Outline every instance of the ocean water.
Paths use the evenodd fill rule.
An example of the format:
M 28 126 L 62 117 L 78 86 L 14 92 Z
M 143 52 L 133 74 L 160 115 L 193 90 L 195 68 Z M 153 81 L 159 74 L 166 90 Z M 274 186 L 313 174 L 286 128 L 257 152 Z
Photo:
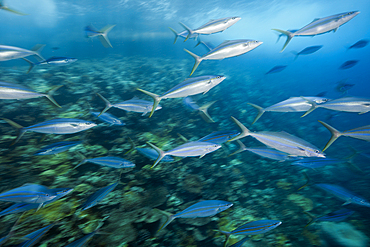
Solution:
M 344 160 L 343 162 L 313 169 L 291 165 L 290 161 L 280 162 L 265 158 L 246 151 L 229 157 L 238 147 L 236 142 L 223 143 L 220 149 L 203 157 L 175 158 L 175 162 L 162 162 L 152 169 L 153 161 L 136 151 L 133 147 L 149 147 L 148 141 L 166 152 L 186 142 L 180 135 L 191 141 L 195 141 L 215 131 L 228 130 L 240 130 L 230 117 L 235 117 L 251 131 L 283 131 L 308 141 L 322 150 L 330 138 L 330 133 L 318 120 L 326 122 L 340 131 L 366 126 L 370 123 L 369 113 L 361 114 L 328 110 L 320 108 L 302 118 L 303 112 L 267 112 L 252 126 L 258 111 L 247 103 L 267 107 L 292 97 L 323 95 L 331 100 L 347 96 L 370 98 L 369 78 L 370 46 L 348 49 L 359 40 L 370 40 L 370 2 L 365 0 L 296 1 L 286 0 L 239 1 L 117 0 L 101 1 L 3 0 L 9 8 L 27 14 L 23 16 L 0 9 L 1 44 L 29 49 L 38 44 L 46 44 L 40 54 L 46 59 L 54 56 L 78 58 L 76 62 L 63 66 L 37 65 L 28 74 L 29 64 L 21 59 L 0 62 L 0 81 L 20 84 L 43 94 L 57 85 L 64 85 L 52 95 L 62 108 L 57 108 L 44 97 L 19 100 L 0 99 L 0 117 L 9 119 L 25 127 L 56 118 L 76 118 L 95 122 L 98 126 L 75 134 L 61 135 L 26 132 L 16 144 L 12 145 L 18 130 L 2 120 L 0 124 L 0 194 L 28 183 L 44 185 L 50 188 L 74 188 L 72 192 L 60 199 L 37 210 L 0 216 L 0 237 L 12 234 L 4 246 L 14 246 L 24 241 L 21 237 L 56 222 L 58 223 L 38 241 L 39 246 L 65 246 L 95 231 L 100 224 L 101 233 L 93 236 L 86 246 L 224 246 L 225 236 L 216 230 L 231 231 L 248 222 L 260 220 L 277 220 L 283 222 L 280 226 L 263 234 L 254 235 L 242 246 L 369 246 L 370 228 L 369 207 L 354 204 L 343 205 L 344 201 L 316 187 L 315 183 L 337 184 L 370 202 L 369 144 L 365 141 L 353 138 L 341 137 L 325 151 L 327 157 Z M 226 79 L 206 93 L 192 96 L 199 106 L 215 101 L 208 111 L 215 123 L 208 123 L 196 112 L 185 107 L 181 98 L 163 99 L 159 104 L 163 107 L 150 117 L 139 113 L 112 108 L 107 111 L 125 122 L 125 126 L 106 124 L 92 115 L 89 111 L 102 111 L 106 105 L 97 92 L 114 104 L 137 97 L 152 102 L 151 98 L 136 89 L 140 88 L 160 95 L 186 79 L 203 75 L 225 75 Z M 284 51 L 280 52 L 286 39 L 282 36 L 277 43 L 278 33 L 270 29 L 299 29 L 315 19 L 350 11 L 361 11 L 358 15 L 335 31 L 311 37 L 294 37 Z M 204 60 L 190 77 L 195 60 L 183 50 L 186 49 L 200 56 L 208 52 L 205 46 L 196 44 L 200 40 L 216 46 L 227 40 L 250 39 L 264 42 L 259 47 L 242 55 L 221 60 Z M 221 200 L 233 203 L 232 207 L 213 216 L 194 218 L 177 218 L 158 233 L 167 216 L 159 210 L 175 214 L 196 203 L 205 200 Z M 184 30 L 179 21 L 194 29 L 211 20 L 238 15 L 242 19 L 221 33 L 199 36 L 199 40 L 178 38 L 174 44 L 175 35 L 168 27 L 180 32 Z M 343 207 L 356 211 L 345 221 L 348 228 L 345 232 L 335 229 L 336 223 L 331 224 L 332 232 L 319 221 L 305 228 L 310 219 L 304 210 L 318 217 L 337 210 Z M 82 159 L 82 155 L 89 159 L 113 155 L 136 163 L 134 168 L 116 169 L 89 163 L 73 169 Z M 57 155 L 34 156 L 39 149 L 59 141 L 82 141 L 83 143 Z M 117 25 L 107 34 L 113 48 L 105 48 L 97 37 L 86 38 L 84 28 L 90 24 L 98 30 L 107 25 Z M 116 188 L 94 207 L 81 212 L 79 208 L 92 194 L 115 182 L 119 182 Z M 295 57 L 294 53 L 315 45 L 322 45 L 321 49 L 311 54 Z M 262 147 L 262 143 L 251 137 L 246 137 L 240 140 L 248 147 Z M 347 60 L 359 60 L 352 68 L 338 69 Z M 287 66 L 282 72 L 265 74 L 275 66 Z M 233 235 L 228 242 L 229 247 L 245 236 Z M 0 201 L 0 211 L 12 206 L 14 202 Z M 37 62 L 34 56 L 28 56 L 33 63 Z M 307 182 L 309 176 L 308 186 L 297 190 Z

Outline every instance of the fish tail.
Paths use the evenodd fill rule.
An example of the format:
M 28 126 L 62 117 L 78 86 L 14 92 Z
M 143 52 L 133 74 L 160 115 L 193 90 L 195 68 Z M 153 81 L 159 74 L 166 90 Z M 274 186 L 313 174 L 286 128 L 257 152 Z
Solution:
M 298 191 L 304 188 L 309 185 L 310 179 L 306 172 L 303 173 L 307 181 L 306 183 L 297 190 Z
M 240 139 L 246 136 L 250 135 L 250 131 L 241 123 L 235 118 L 231 116 L 232 120 L 239 126 L 242 131 L 239 135 L 227 141 L 228 142 L 229 142 Z
M 18 129 L 19 131 L 17 138 L 12 142 L 10 146 L 11 146 L 18 142 L 19 140 L 27 130 L 22 126 L 9 119 L 5 118 L 0 118 L 5 121 L 12 126 Z
M 199 65 L 202 60 L 202 58 L 191 52 L 186 49 L 183 50 L 185 51 L 191 55 L 195 60 L 195 63 L 191 72 L 190 75 L 191 76 Z
M 1 6 L 1 8 L 0 9 L 8 11 L 18 15 L 23 15 L 21 16 L 27 15 L 27 14 L 20 12 L 5 6 Z
M 123 155 L 125 155 L 135 150 L 135 145 L 131 138 L 129 136 L 128 138 L 131 145 L 131 148 Z
M 192 34 L 193 36 L 193 31 L 188 27 L 184 24 L 180 22 L 179 24 L 183 26 L 188 32 L 188 34 L 184 41 L 184 42 L 188 40 L 191 36 Z
M 73 169 L 75 169 L 85 163 L 86 163 L 86 157 L 82 154 L 79 152 L 76 153 L 80 156 L 81 160 Z
M 287 39 L 281 51 L 279 52 L 283 52 L 284 51 L 286 47 L 294 36 L 294 33 L 288 31 L 277 29 L 271 29 L 278 32 L 282 34 L 287 36 Z
M 301 98 L 305 100 L 307 103 L 311 104 L 311 108 L 305 113 L 301 116 L 301 118 L 304 117 L 313 111 L 317 108 L 317 104 L 313 101 L 308 99 L 301 96 Z
M 151 167 L 151 169 L 155 167 L 166 155 L 166 153 L 159 148 L 149 142 L 147 142 L 151 147 L 157 151 L 159 155 L 158 156 L 158 157 L 155 162 Z
M 100 94 L 98 93 L 96 94 L 105 102 L 106 106 L 97 117 L 98 117 L 104 113 L 112 107 L 111 103 L 105 98 Z
M 230 237 L 231 233 L 231 232 L 224 231 L 220 230 L 218 230 L 218 231 L 226 236 L 226 241 L 225 239 L 224 247 L 228 246 L 227 245 L 227 243 Z
M 169 28 L 175 35 L 175 39 L 173 44 L 175 44 L 177 40 L 178 36 L 178 34 L 175 30 L 170 27 Z
M 100 41 L 103 45 L 104 47 L 108 48 L 112 48 L 112 46 L 107 36 L 109 32 L 115 25 L 108 25 L 106 26 L 100 30 L 98 31 L 102 34 L 98 36 L 98 37 Z
M 215 122 L 211 117 L 208 112 L 208 108 L 213 105 L 216 101 L 212 101 L 212 102 L 207 103 L 204 105 L 200 107 L 199 108 L 200 113 L 202 117 L 205 121 L 209 123 L 213 123 Z
M 239 145 L 239 149 L 231 154 L 227 155 L 230 156 L 231 156 L 244 151 L 245 149 L 246 151 L 246 147 L 240 140 L 236 140 Z
M 158 105 L 162 98 L 156 94 L 143 90 L 139 88 L 137 88 L 137 90 L 142 92 L 148 95 L 153 98 L 154 102 L 153 101 L 153 106 L 150 114 L 149 117 L 150 118 L 153 114 Z
M 305 228 L 312 224 L 316 219 L 316 217 L 310 213 L 306 211 L 303 212 L 308 215 L 311 219 L 310 220 L 306 225 L 304 228 Z
M 176 134 L 185 142 L 188 142 L 189 140 L 181 134 L 179 133 Z
M 63 85 L 59 85 L 52 88 L 52 89 L 48 91 L 48 92 L 45 96 L 55 105 L 60 108 L 62 107 L 55 101 L 55 100 L 52 95 L 53 95 L 55 91 L 56 91 L 60 88 L 64 86 Z
M 331 126 L 325 123 L 326 122 L 319 121 L 320 123 L 330 131 L 332 135 L 330 139 L 326 145 L 323 150 L 323 152 L 338 138 L 342 135 L 342 133 Z
M 258 110 L 258 113 L 256 117 L 252 123 L 252 125 L 264 114 L 265 110 L 265 109 L 255 104 L 249 103 L 248 104 L 252 106 Z
M 299 52 L 293 51 L 290 52 L 295 55 L 294 61 L 298 58 L 299 54 L 297 53 Z
M 27 74 L 34 68 L 35 64 L 36 63 L 34 63 L 29 60 L 25 58 L 21 58 L 25 61 L 28 62 L 30 66 L 27 72 Z
M 159 229 L 157 232 L 158 232 L 164 228 L 172 222 L 175 218 L 176 217 L 172 214 L 165 211 L 164 211 L 157 209 L 155 209 L 162 213 L 167 217 L 167 219 L 164 223 Z
M 36 58 L 39 62 L 41 61 L 45 61 L 45 59 L 40 55 L 42 54 L 40 54 L 43 49 L 45 46 L 45 44 L 38 44 L 36 45 L 30 50 L 33 51 L 35 56 L 36 56 Z

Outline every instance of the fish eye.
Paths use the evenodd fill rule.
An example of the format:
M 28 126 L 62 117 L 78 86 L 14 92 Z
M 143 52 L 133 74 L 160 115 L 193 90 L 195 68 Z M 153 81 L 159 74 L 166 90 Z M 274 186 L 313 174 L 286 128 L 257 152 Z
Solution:
M 320 151 L 318 150 L 313 151 L 316 153 L 320 153 Z
M 220 76 L 215 77 L 218 79 L 219 79 L 222 77 Z
M 232 17 L 232 20 L 236 19 L 236 17 Z

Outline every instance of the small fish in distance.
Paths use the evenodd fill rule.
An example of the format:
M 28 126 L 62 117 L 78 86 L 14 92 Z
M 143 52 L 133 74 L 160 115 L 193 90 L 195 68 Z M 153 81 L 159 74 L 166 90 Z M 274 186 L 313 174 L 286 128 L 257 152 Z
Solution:
M 61 66 L 65 66 L 72 63 L 76 62 L 79 59 L 68 57 L 55 57 L 55 56 L 45 60 L 34 63 L 29 60 L 25 58 L 21 58 L 30 64 L 29 70 L 26 72 L 28 73 L 35 67 L 33 66 L 44 65 Z
M 109 193 L 115 189 L 119 182 L 117 182 L 102 188 L 97 191 L 91 195 L 81 207 L 82 211 L 83 211 L 95 206 L 96 205 L 106 197 Z
M 368 45 L 369 41 L 370 40 L 360 40 L 358 41 L 354 44 L 349 47 L 348 50 L 351 49 L 358 49 L 363 48 Z
M 135 164 L 130 161 L 127 160 L 119 157 L 110 156 L 100 157 L 95 158 L 87 159 L 81 154 L 79 155 L 83 157 L 83 160 L 77 165 L 73 168 L 75 169 L 80 166 L 84 164 L 89 162 L 90 163 L 97 164 L 97 165 L 109 167 L 117 169 L 124 168 L 130 168 L 135 167 Z
M 108 25 L 103 28 L 100 30 L 95 29 L 93 26 L 89 25 L 90 26 L 86 26 L 84 30 L 85 31 L 86 37 L 90 38 L 95 37 L 97 36 L 104 47 L 108 48 L 112 48 L 112 46 L 108 38 L 108 34 L 115 25 Z
M 355 66 L 359 61 L 360 60 L 349 60 L 345 62 L 338 68 L 341 70 L 349 69 Z
M 307 227 L 313 223 L 317 221 L 325 221 L 338 222 L 344 220 L 353 214 L 354 212 L 353 210 L 345 209 L 347 208 L 343 208 L 336 211 L 332 212 L 320 217 L 313 216 L 312 214 L 306 211 L 303 212 L 308 215 L 311 219 L 307 225 L 304 227 Z
M 82 141 L 61 141 L 63 142 L 59 142 L 48 145 L 37 151 L 38 152 L 34 154 L 35 156 L 50 155 L 55 155 L 62 152 L 66 151 L 71 148 L 80 144 L 82 144 Z
M 104 122 L 105 122 L 111 125 L 123 126 L 126 124 L 118 118 L 111 114 L 107 113 L 100 114 L 99 112 L 90 112 L 90 113 Z
M 278 32 L 288 37 L 281 51 L 280 52 L 284 51 L 284 50 L 294 36 L 313 36 L 326 33 L 333 31 L 334 33 L 342 25 L 346 23 L 361 12 L 355 11 L 350 11 L 352 12 L 347 12 L 334 15 L 322 18 L 317 18 L 307 25 L 298 30 L 294 32 L 291 32 L 278 29 L 271 29 Z
M 317 45 L 319 46 L 313 46 L 307 47 L 301 51 L 297 53 L 297 52 L 292 51 L 293 54 L 295 54 L 295 60 L 299 57 L 297 56 L 304 55 L 308 55 L 313 53 L 317 51 L 323 47 L 322 45 Z
M 275 73 L 277 73 L 282 71 L 288 66 L 284 65 L 279 65 L 277 66 L 276 66 L 269 70 L 269 71 L 265 73 L 265 75 Z

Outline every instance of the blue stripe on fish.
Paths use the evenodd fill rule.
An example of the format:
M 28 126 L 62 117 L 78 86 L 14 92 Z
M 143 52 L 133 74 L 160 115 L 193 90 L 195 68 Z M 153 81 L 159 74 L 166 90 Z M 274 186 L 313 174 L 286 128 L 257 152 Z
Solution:
M 119 182 L 115 183 L 100 189 L 90 196 L 85 203 L 81 206 L 82 210 L 83 211 L 90 208 L 94 206 L 104 199 L 111 191 L 115 189 L 115 187 L 119 184 L 117 183 Z

